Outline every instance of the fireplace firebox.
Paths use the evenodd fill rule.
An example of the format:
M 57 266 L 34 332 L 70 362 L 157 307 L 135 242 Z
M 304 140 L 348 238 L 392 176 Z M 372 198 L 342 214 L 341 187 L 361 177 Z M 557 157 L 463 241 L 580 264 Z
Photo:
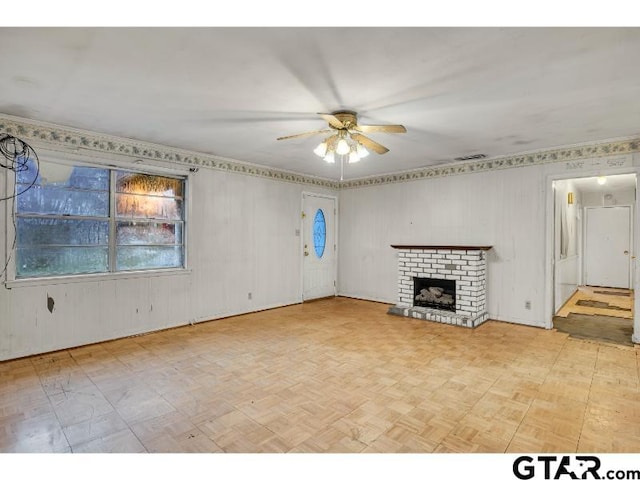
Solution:
M 425 307 L 430 308 L 455 312 L 456 310 L 456 284 L 455 280 L 438 279 L 432 278 L 413 277 L 414 289 L 414 299 L 413 306 Z

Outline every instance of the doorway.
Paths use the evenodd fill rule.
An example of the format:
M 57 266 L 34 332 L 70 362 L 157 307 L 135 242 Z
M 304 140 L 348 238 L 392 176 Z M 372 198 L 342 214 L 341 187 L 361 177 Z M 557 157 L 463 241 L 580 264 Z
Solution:
M 553 181 L 554 197 L 554 231 L 553 274 L 554 313 L 552 323 L 553 328 L 575 337 L 621 344 L 631 345 L 634 330 L 633 307 L 633 232 L 636 189 L 636 174 L 566 179 Z
M 302 300 L 305 301 L 332 296 L 336 295 L 337 252 L 336 231 L 336 219 L 337 213 L 335 197 L 309 193 L 303 193 L 302 208 L 303 275 Z

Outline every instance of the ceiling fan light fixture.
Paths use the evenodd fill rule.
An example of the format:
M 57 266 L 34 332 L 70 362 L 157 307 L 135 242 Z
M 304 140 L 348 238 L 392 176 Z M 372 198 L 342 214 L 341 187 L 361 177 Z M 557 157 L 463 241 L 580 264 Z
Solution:
M 333 151 L 328 151 L 330 152 L 327 152 L 323 159 L 325 162 L 330 163 L 330 164 L 335 163 L 335 156 Z
M 318 113 L 328 123 L 328 127 L 322 130 L 318 130 L 280 137 L 276 140 L 283 140 L 301 138 L 313 135 L 331 133 L 324 140 L 313 149 L 314 153 L 326 162 L 330 164 L 336 163 L 336 155 L 340 158 L 341 170 L 346 162 L 355 163 L 368 156 L 371 152 L 381 155 L 386 153 L 390 150 L 365 135 L 371 132 L 406 133 L 406 128 L 402 125 L 358 125 L 356 112 L 348 110 L 340 110 L 330 113 Z
M 314 149 L 314 153 L 318 156 L 320 157 L 324 157 L 327 152 L 328 145 L 326 140 L 321 143 Z
M 357 153 L 360 159 L 367 157 L 369 154 L 369 152 L 362 144 L 358 143 L 356 149 L 357 149 Z
M 343 138 L 342 138 L 338 141 L 336 149 L 336 153 L 340 155 L 345 155 L 349 153 L 350 149 L 349 145 L 345 139 Z
M 349 158 L 348 163 L 355 163 L 360 161 L 361 159 L 356 150 L 352 150 L 349 154 Z

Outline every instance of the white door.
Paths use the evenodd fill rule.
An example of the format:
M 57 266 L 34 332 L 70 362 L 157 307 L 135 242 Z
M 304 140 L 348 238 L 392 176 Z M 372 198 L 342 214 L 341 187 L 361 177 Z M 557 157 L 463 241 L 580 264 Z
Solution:
M 631 256 L 630 247 L 630 207 L 626 206 L 608 207 L 586 208 L 585 245 L 585 285 L 624 288 L 629 288 L 630 260 Z
M 308 300 L 336 295 L 336 199 L 332 197 L 319 196 L 313 194 L 303 193 L 302 237 L 303 241 L 303 300 Z

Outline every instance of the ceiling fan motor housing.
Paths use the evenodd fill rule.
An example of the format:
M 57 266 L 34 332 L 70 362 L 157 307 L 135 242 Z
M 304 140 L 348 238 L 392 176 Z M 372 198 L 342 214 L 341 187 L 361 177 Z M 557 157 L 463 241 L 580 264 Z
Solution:
M 351 111 L 347 110 L 337 111 L 331 113 L 335 117 L 348 129 L 353 126 L 357 126 L 357 116 L 356 112 Z M 338 130 L 342 130 L 330 124 L 329 127 Z

